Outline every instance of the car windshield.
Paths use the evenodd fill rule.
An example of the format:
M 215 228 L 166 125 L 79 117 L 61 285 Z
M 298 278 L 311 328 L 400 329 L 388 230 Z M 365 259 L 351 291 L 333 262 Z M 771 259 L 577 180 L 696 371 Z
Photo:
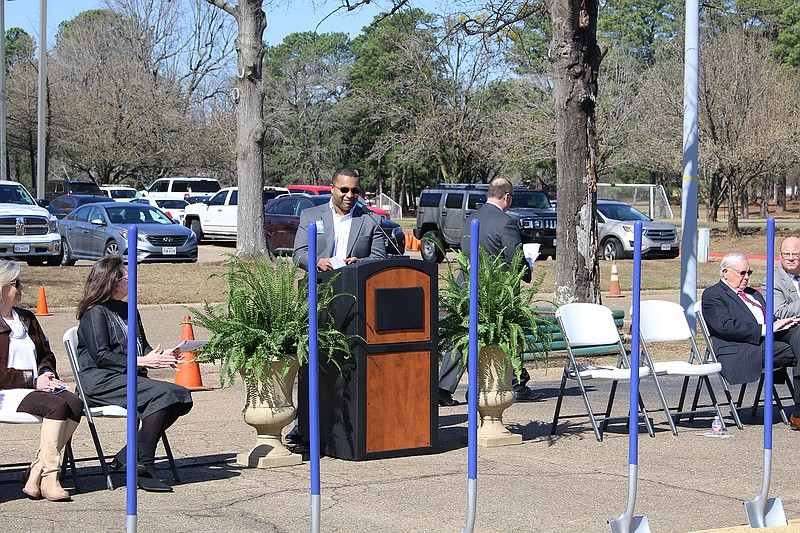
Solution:
M 601 205 L 598 205 L 598 209 L 605 218 L 622 221 L 648 221 L 652 220 L 648 216 L 629 205 L 623 204 L 605 204 Z
M 11 184 L 2 184 L 0 187 L 0 203 L 4 203 L 26 205 L 36 205 L 33 199 L 27 191 L 21 185 Z
M 511 209 L 548 209 L 552 207 L 546 194 L 540 191 L 515 190 L 513 199 Z
M 109 219 L 112 224 L 162 224 L 169 225 L 173 223 L 167 216 L 157 209 L 150 206 L 129 203 L 123 206 L 110 206 L 106 208 Z
M 111 189 L 110 194 L 112 198 L 121 198 L 125 199 L 132 198 L 137 198 L 137 191 L 132 189 Z

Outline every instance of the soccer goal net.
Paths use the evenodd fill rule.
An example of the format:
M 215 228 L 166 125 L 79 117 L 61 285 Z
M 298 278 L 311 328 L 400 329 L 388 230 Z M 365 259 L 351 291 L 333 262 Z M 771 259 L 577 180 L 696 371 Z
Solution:
M 630 184 L 598 183 L 597 199 L 616 200 L 633 206 L 640 211 L 655 219 L 673 219 L 673 214 L 664 189 L 662 185 Z

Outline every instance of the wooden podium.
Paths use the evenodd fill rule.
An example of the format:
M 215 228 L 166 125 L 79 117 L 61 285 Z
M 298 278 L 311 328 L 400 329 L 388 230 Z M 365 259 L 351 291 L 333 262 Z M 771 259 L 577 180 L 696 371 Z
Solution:
M 321 282 L 333 278 L 334 292 L 349 295 L 336 298 L 328 311 L 339 330 L 362 337 L 351 342 L 351 359 L 339 359 L 341 371 L 332 363 L 323 364 L 320 373 L 320 449 L 325 455 L 349 460 L 363 460 L 431 453 L 437 446 L 438 410 L 438 282 L 437 265 L 407 258 L 362 262 L 318 275 Z M 300 431 L 308 437 L 308 409 L 301 400 Z M 299 393 L 308 399 L 307 372 L 302 372 Z

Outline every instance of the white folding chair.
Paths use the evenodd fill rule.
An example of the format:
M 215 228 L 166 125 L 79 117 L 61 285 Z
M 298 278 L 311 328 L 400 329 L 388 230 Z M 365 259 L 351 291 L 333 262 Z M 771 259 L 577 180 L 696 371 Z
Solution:
M 78 327 L 72 327 L 64 333 L 63 340 L 76 383 L 76 393 L 83 403 L 86 421 L 89 427 L 96 450 L 98 459 L 107 482 L 108 490 L 114 490 L 114 486 L 94 421 L 94 418 L 127 418 L 127 409 L 114 405 L 95 406 L 91 407 L 88 403 L 81 383 L 80 370 L 77 358 L 77 347 L 78 343 L 77 334 Z M 180 482 L 176 466 L 166 434 L 162 434 L 161 438 L 175 481 Z
M 791 378 L 788 374 L 787 369 L 784 367 L 774 369 L 774 374 L 776 378 L 773 384 L 773 401 L 777 406 L 783 422 L 788 425 L 789 421 L 783 408 L 782 400 L 789 400 L 793 401 L 794 389 Z M 697 321 L 701 328 L 707 347 L 707 354 L 717 363 L 717 359 L 714 350 L 710 332 L 704 319 L 702 308 L 702 300 L 695 303 L 694 310 Z M 740 388 L 739 393 L 732 412 L 737 425 L 741 429 L 742 427 L 738 411 L 742 406 L 747 386 L 747 383 L 743 383 Z M 764 379 L 763 369 L 758 383 L 753 405 L 751 411 L 751 416 L 754 417 L 758 406 L 763 403 L 762 394 Z M 781 380 L 786 384 L 789 391 L 789 396 L 781 396 L 778 391 L 777 385 Z M 731 394 L 726 380 L 720 375 L 725 386 L 726 397 L 731 401 Z M 695 401 L 697 401 L 698 390 L 695 393 Z
M 602 442 L 602 432 L 597 422 L 602 422 L 602 431 L 606 429 L 608 422 L 615 420 L 629 421 L 628 416 L 610 417 L 618 381 L 630 381 L 631 371 L 627 353 L 618 332 L 611 310 L 601 305 L 585 303 L 573 303 L 559 307 L 555 314 L 564 336 L 567 354 L 552 426 L 550 434 L 555 435 L 559 418 L 573 418 L 583 416 L 588 416 L 598 442 Z M 614 345 L 619 346 L 619 354 L 616 366 L 601 367 L 588 365 L 578 365 L 573 348 Z M 584 382 L 589 380 L 603 380 L 612 382 L 605 413 L 600 414 L 593 411 Z M 567 379 L 576 379 L 587 414 L 561 415 L 560 412 Z M 654 438 L 654 431 L 640 393 L 638 401 L 639 405 L 639 416 L 643 418 L 649 435 Z M 638 373 L 640 378 L 650 375 L 650 368 L 640 365 Z
M 684 309 L 677 303 L 658 300 L 649 300 L 640 302 L 640 343 L 645 362 L 651 370 L 652 375 L 673 435 L 677 435 L 676 423 L 684 415 L 694 415 L 699 413 L 714 412 L 724 423 L 723 416 L 708 376 L 716 375 L 721 378 L 721 364 L 717 362 L 705 362 L 701 356 L 684 314 Z M 663 342 L 674 342 L 690 340 L 690 353 L 687 361 L 677 360 L 654 362 L 647 345 Z M 690 377 L 698 377 L 698 389 L 704 384 L 712 402 L 713 410 L 699 409 L 695 401 L 689 411 L 683 410 Z M 667 376 L 676 376 L 684 378 L 676 411 L 673 413 L 665 397 L 659 379 Z M 735 407 L 730 400 L 731 411 L 735 413 Z

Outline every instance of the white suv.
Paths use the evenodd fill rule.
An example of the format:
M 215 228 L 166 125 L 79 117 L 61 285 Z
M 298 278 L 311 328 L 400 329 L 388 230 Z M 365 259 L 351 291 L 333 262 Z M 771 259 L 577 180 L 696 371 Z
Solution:
M 608 260 L 621 259 L 633 256 L 633 230 L 635 221 L 641 221 L 643 226 L 642 245 L 642 257 L 651 257 L 674 258 L 679 255 L 679 242 L 677 230 L 674 226 L 666 222 L 656 221 L 629 205 L 621 202 L 609 200 L 597 200 L 598 239 L 600 243 L 601 258 Z
M 100 186 L 103 195 L 107 196 L 115 201 L 122 202 L 130 202 L 140 197 L 139 193 L 135 188 L 124 186 Z
M 219 182 L 215 178 L 203 177 L 174 176 L 167 178 L 162 178 L 157 180 L 146 189 L 145 196 L 158 199 L 176 199 L 185 200 L 191 196 L 203 195 L 208 196 L 212 195 L 221 189 Z

